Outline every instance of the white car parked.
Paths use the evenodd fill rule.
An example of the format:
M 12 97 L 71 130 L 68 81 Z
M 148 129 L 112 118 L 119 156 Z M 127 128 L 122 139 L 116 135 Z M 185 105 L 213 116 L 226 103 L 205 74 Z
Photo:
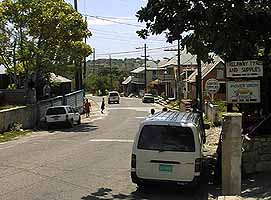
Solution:
M 175 112 L 169 111 L 167 112 L 159 112 L 148 118 L 141 123 L 139 130 L 135 137 L 132 153 L 131 166 L 131 176 L 132 182 L 137 184 L 139 186 L 143 186 L 147 183 L 172 183 L 180 185 L 189 185 L 196 186 L 198 185 L 201 173 L 201 167 L 204 135 L 202 126 L 200 122 L 200 117 L 197 113 Z
M 48 126 L 49 129 L 52 125 L 68 125 L 73 128 L 74 124 L 80 124 L 81 122 L 81 117 L 79 113 L 73 107 L 69 106 L 54 106 L 56 107 L 51 107 L 47 109 L 45 118 L 47 126 Z

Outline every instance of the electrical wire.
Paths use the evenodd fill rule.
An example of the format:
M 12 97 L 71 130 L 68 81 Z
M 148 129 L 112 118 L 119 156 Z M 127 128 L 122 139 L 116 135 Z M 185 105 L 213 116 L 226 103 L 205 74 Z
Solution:
M 96 54 L 100 56 L 103 55 L 112 55 L 127 54 L 139 52 L 142 52 L 142 50 L 134 50 L 132 51 L 117 52 L 110 53 L 106 53 Z M 153 51 L 161 50 L 162 49 L 175 47 L 178 45 L 172 45 L 174 46 L 169 46 L 154 48 L 148 49 L 148 52 Z
M 145 27 L 140 25 L 134 24 L 123 22 L 113 20 L 99 16 L 95 16 L 86 14 L 81 14 L 84 16 L 94 18 L 101 20 L 110 22 L 123 25 L 131 26 L 136 27 L 143 28 Z

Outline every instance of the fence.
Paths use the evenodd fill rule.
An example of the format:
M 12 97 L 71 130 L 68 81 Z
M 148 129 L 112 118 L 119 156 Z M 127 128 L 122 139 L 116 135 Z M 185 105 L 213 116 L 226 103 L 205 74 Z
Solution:
M 63 104 L 65 105 L 69 105 L 75 108 L 81 113 L 83 112 L 83 107 L 84 95 L 84 91 L 82 90 L 78 91 L 75 91 L 75 92 L 64 95 L 63 100 Z
M 69 105 L 75 108 L 81 113 L 83 112 L 83 108 L 84 92 L 85 91 L 82 90 L 67 94 L 64 96 L 60 96 L 45 100 L 40 101 L 35 105 L 23 106 L 16 108 L 4 110 L 0 111 L 0 132 L 3 132 L 7 130 L 10 125 L 11 124 L 15 122 L 21 123 L 23 126 L 23 128 L 32 128 L 36 126 L 37 125 L 42 127 L 45 121 L 45 113 L 48 108 L 54 106 Z M 9 96 L 14 96 L 14 98 L 17 98 L 13 95 L 17 94 L 17 92 L 14 92 L 16 93 Z
M 215 124 L 215 125 L 219 123 L 219 112 L 218 105 L 212 104 L 208 102 L 205 102 L 205 112 L 207 119 L 211 121 L 211 123 Z
M 8 130 L 9 126 L 14 123 L 16 122 L 22 124 L 22 128 L 24 129 L 33 128 L 36 124 L 36 114 L 37 114 L 36 110 L 36 106 L 19 106 L 21 107 L 17 107 L 0 111 L 0 132 L 4 132 L 4 131 Z
M 63 105 L 63 96 L 59 96 L 57 97 L 45 100 L 39 101 L 37 104 L 37 111 L 38 113 L 37 118 L 38 116 L 37 120 L 38 124 L 41 122 L 45 121 L 45 113 L 48 108 L 54 106 L 59 106 Z

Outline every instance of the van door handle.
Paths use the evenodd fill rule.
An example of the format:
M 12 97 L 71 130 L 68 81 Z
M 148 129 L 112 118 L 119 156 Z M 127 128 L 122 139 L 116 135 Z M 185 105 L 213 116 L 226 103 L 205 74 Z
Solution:
M 182 164 L 180 162 L 176 161 L 168 161 L 156 160 L 152 160 L 149 162 L 153 163 L 157 163 L 170 164 Z

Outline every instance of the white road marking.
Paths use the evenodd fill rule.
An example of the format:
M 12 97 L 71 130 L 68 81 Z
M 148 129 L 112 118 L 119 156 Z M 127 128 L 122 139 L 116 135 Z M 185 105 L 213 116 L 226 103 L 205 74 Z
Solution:
M 146 119 L 146 117 L 134 117 L 137 119 Z
M 133 140 L 123 139 L 93 139 L 88 141 L 93 142 L 113 142 L 128 143 L 133 143 Z

